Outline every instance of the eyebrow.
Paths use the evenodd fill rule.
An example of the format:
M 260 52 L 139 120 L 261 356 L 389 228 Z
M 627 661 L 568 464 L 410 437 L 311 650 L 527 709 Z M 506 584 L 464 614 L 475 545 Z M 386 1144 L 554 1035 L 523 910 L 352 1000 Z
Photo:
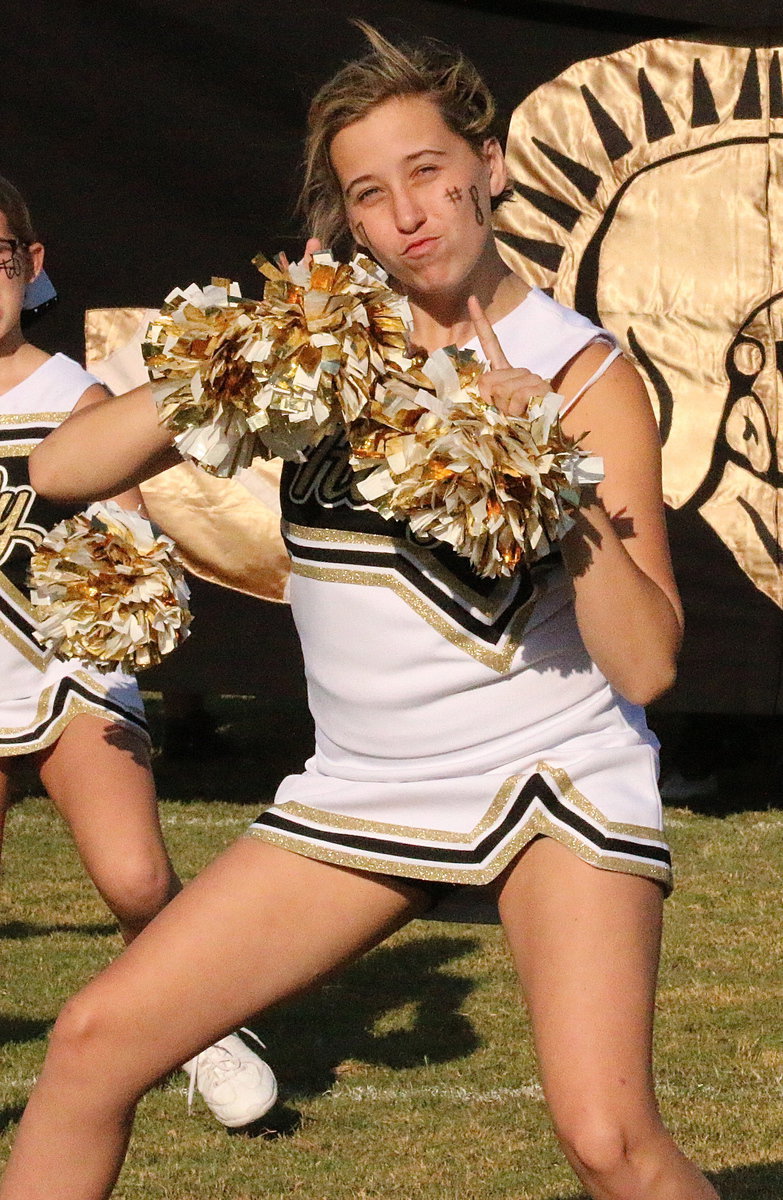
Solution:
M 445 157 L 447 152 L 443 150 L 439 150 L 432 148 L 426 148 L 405 156 L 402 162 L 410 163 L 423 156 L 428 156 Z M 374 178 L 372 172 L 364 175 L 356 177 L 346 188 L 344 194 L 347 196 L 358 186 Z

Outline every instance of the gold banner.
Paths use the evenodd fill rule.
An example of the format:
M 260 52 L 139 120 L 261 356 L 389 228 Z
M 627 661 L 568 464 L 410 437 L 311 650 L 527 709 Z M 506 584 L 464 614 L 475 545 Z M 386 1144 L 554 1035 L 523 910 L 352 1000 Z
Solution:
M 256 462 L 237 477 L 243 481 L 214 478 L 187 461 L 141 485 L 148 514 L 177 544 L 189 569 L 203 579 L 267 600 L 284 601 L 290 563 L 280 533 L 279 485 L 280 461 Z M 147 381 L 147 373 L 141 353 L 141 343 L 154 310 L 123 308 L 87 310 L 85 321 L 86 367 L 117 395 Z
M 496 214 L 503 256 L 524 276 L 614 332 L 643 375 L 659 417 L 663 446 L 665 495 L 670 507 L 694 512 L 715 531 L 756 589 L 783 608 L 783 441 L 780 428 L 783 351 L 783 49 L 712 45 L 666 38 L 644 43 L 602 58 L 579 62 L 526 98 L 514 113 L 508 142 L 508 159 L 516 196 Z

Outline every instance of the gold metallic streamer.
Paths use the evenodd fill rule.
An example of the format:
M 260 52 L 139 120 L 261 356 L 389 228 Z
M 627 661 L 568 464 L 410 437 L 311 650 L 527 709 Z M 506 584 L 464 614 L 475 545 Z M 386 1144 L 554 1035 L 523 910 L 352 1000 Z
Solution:
M 412 322 L 408 301 L 388 287 L 386 274 L 371 260 L 358 256 L 350 264 L 338 263 L 327 250 L 313 256 L 312 264 L 273 263 L 259 255 L 254 261 L 267 280 L 262 301 L 244 300 L 225 279 L 202 291 L 195 286 L 169 295 L 161 319 L 150 324 L 145 354 L 162 420 L 173 430 L 180 450 L 217 475 L 233 474 L 257 455 L 302 460 L 306 448 L 345 424 L 359 491 L 385 517 L 407 520 L 414 534 L 447 542 L 483 576 L 511 575 L 521 561 L 542 557 L 569 528 L 583 488 L 602 479 L 602 464 L 563 434 L 557 417 L 562 398 L 553 393 L 533 400 L 525 416 L 511 417 L 480 400 L 476 382 L 486 367 L 471 351 L 439 350 L 428 358 L 408 346 Z
M 414 534 L 449 543 L 460 554 L 468 558 L 479 576 L 511 575 L 522 559 L 531 562 L 546 555 L 574 522 L 570 514 L 580 503 L 582 487 L 596 484 L 603 476 L 601 460 L 580 451 L 577 443 L 562 432 L 558 415 L 563 398 L 554 392 L 532 399 L 524 416 L 510 416 L 481 400 L 474 387 L 483 367 L 470 351 L 438 350 L 423 364 L 420 375 L 432 390 L 394 378 L 379 384 L 370 419 L 351 428 L 352 464 L 359 473 L 358 490 L 386 517 L 407 520 Z
M 30 561 L 31 602 L 39 627 L 34 637 L 58 658 L 84 660 L 105 671 L 120 667 L 133 672 L 155 665 L 186 638 L 191 618 L 188 609 L 189 591 L 171 539 L 156 533 L 146 519 L 110 501 L 92 505 L 84 512 L 62 522 L 49 532 Z

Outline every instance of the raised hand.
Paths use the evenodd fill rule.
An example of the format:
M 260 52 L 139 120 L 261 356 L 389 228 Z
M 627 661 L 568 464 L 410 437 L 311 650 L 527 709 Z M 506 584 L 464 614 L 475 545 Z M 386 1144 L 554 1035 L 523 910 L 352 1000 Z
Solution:
M 303 255 L 301 260 L 304 266 L 308 268 L 312 265 L 312 259 L 313 255 L 321 250 L 322 246 L 319 239 L 311 237 L 307 239 Z M 282 270 L 286 270 L 290 265 L 290 261 L 284 251 L 275 258 Z
M 306 242 L 302 263 L 309 268 L 312 264 L 313 255 L 322 249 L 322 245 L 320 240 L 311 236 Z
M 543 396 L 551 390 L 551 382 L 524 368 L 512 367 L 505 354 L 493 328 L 476 297 L 471 295 L 468 300 L 468 309 L 479 341 L 490 369 L 479 378 L 478 385 L 481 398 L 509 415 L 520 416 L 524 414 L 532 398 Z

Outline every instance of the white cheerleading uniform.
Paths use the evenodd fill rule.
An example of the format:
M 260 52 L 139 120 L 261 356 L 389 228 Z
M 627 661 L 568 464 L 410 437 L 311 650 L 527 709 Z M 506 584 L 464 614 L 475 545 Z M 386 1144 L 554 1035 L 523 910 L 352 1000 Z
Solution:
M 148 739 L 142 700 L 134 678 L 120 671 L 102 672 L 79 661 L 50 659 L 33 636 L 37 627 L 29 599 L 27 576 L 30 558 L 50 528 L 74 511 L 47 502 L 31 488 L 26 462 L 33 448 L 68 415 L 84 392 L 98 381 L 65 355 L 58 354 L 45 362 L 25 380 L 0 396 L 0 670 L 0 756 L 27 754 L 53 744 L 73 717 L 84 712 L 128 725 Z
M 657 780 L 657 742 L 646 726 L 643 711 L 617 694 L 588 655 L 576 625 L 571 583 L 557 554 L 506 579 L 483 580 L 444 543 L 416 540 L 404 522 L 386 521 L 353 490 L 344 434 L 319 442 L 303 464 L 285 464 L 282 483 L 283 532 L 292 558 L 291 604 L 303 647 L 311 708 L 316 726 L 316 750 L 302 774 L 288 777 L 249 832 L 295 852 L 341 865 L 423 881 L 475 884 L 489 883 L 536 835 L 552 836 L 595 867 L 647 876 L 671 888 L 671 862 L 663 831 Z M 494 327 L 509 362 L 551 379 L 587 344 L 612 337 L 536 289 Z

